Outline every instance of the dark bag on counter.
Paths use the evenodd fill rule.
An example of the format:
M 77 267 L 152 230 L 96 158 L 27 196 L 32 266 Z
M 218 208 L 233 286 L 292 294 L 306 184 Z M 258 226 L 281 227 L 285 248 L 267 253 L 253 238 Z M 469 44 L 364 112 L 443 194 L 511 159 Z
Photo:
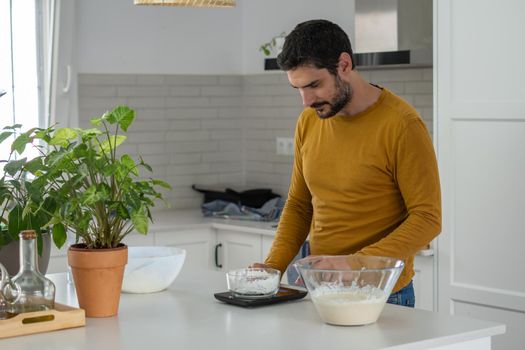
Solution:
M 230 188 L 227 188 L 223 191 L 208 190 L 196 187 L 196 185 L 192 185 L 192 189 L 204 194 L 204 204 L 216 200 L 222 200 L 254 208 L 259 208 L 264 205 L 268 201 L 281 195 L 273 193 L 271 189 L 255 189 L 238 192 Z

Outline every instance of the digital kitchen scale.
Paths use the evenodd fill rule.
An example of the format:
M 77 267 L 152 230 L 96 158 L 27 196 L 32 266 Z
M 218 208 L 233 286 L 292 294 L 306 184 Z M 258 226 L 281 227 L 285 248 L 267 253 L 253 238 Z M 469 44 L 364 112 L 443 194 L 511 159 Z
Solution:
M 232 292 L 227 292 L 215 293 L 214 295 L 216 299 L 226 303 L 235 305 L 243 307 L 253 307 L 274 304 L 287 301 L 301 299 L 305 297 L 308 292 L 305 290 L 301 290 L 289 287 L 280 286 L 278 292 L 274 295 L 264 298 L 245 298 L 234 296 Z

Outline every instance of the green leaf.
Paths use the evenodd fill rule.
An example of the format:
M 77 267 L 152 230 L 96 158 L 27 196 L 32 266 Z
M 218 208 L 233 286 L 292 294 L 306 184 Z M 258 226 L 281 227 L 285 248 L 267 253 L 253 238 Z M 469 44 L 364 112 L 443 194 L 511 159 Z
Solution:
M 17 150 L 16 151 L 20 154 L 22 154 L 26 147 L 27 143 L 31 142 L 31 140 L 29 136 L 25 133 L 24 133 L 20 135 L 19 135 L 12 144 L 11 147 L 11 151 Z
M 130 108 L 126 106 L 117 106 L 111 113 L 115 118 L 115 120 L 125 132 L 128 128 L 132 123 L 135 117 L 135 111 Z
M 13 240 L 17 240 L 19 232 L 23 230 L 27 225 L 27 220 L 23 218 L 23 208 L 19 205 L 17 205 L 9 212 L 8 217 L 8 231 L 10 235 Z
M 76 131 L 74 129 L 70 128 L 59 128 L 54 134 L 49 143 L 51 145 L 59 145 L 63 147 L 67 147 L 69 145 L 70 141 L 76 139 L 78 135 Z
M 103 172 L 104 176 L 108 177 L 114 175 L 117 171 L 119 168 L 118 164 L 112 164 L 103 168 Z
M 101 150 L 105 153 L 109 153 L 111 149 L 114 149 L 124 142 L 127 138 L 126 136 L 122 135 L 117 135 L 116 137 L 111 135 L 109 140 L 106 140 L 101 143 Z
M 10 130 L 8 129 L 14 130 L 19 128 L 22 127 L 22 124 L 15 124 L 11 126 L 6 126 L 2 129 L 6 130 Z
M 27 158 L 22 158 L 22 159 L 10 161 L 4 167 L 4 171 L 8 173 L 9 175 L 14 176 L 18 171 L 22 169 L 22 168 L 26 162 Z
M 129 155 L 125 154 L 121 157 L 121 162 L 124 167 L 129 171 L 136 176 L 138 176 L 139 175 L 138 170 L 134 161 Z
M 102 122 L 102 118 L 92 118 L 90 122 L 91 122 L 92 125 L 99 126 Z
M 169 184 L 164 181 L 156 179 L 153 179 L 151 180 L 154 185 L 157 185 L 167 189 L 171 189 L 172 188 L 170 184 Z
M 130 217 L 129 211 L 127 209 L 122 202 L 119 202 L 117 207 L 117 211 L 120 217 L 124 219 L 129 219 Z
M 86 144 L 82 143 L 73 148 L 73 156 L 78 159 L 79 158 L 81 158 L 87 156 L 88 152 L 88 149 Z
M 64 244 L 66 240 L 67 236 L 65 228 L 63 224 L 62 223 L 58 223 L 53 225 L 52 236 L 53 236 L 53 240 L 56 246 L 60 249 Z
M 0 143 L 1 143 L 8 138 L 14 133 L 10 131 L 5 131 L 0 134 Z
M 33 174 L 40 170 L 44 167 L 41 157 L 36 157 L 25 164 L 25 168 L 30 172 Z
M 143 158 L 140 155 L 140 162 L 139 164 L 145 168 L 150 172 L 154 172 L 153 171 L 152 167 L 148 164 L 144 162 Z
M 96 203 L 99 199 L 99 195 L 97 191 L 97 187 L 95 185 L 91 185 L 85 192 L 82 196 L 81 200 L 82 204 L 89 205 Z
M 131 215 L 131 219 L 134 226 L 137 231 L 142 234 L 147 234 L 148 230 L 148 223 L 146 214 L 142 208 L 142 206 L 137 212 L 133 212 Z

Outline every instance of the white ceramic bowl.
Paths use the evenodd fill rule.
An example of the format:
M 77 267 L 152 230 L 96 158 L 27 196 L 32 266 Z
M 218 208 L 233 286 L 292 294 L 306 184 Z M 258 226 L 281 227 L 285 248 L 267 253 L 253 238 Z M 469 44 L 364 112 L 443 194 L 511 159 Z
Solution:
M 145 246 L 141 247 L 128 247 L 128 263 L 125 269 L 122 288 L 122 292 L 133 293 L 149 293 L 162 291 L 172 284 L 183 266 L 186 254 L 185 250 L 177 247 L 157 246 Z

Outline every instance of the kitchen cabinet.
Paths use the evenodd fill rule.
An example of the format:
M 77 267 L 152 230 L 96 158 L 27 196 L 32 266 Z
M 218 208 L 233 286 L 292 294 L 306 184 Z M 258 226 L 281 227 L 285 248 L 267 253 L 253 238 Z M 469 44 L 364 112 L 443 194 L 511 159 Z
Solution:
M 203 228 L 185 229 L 177 229 L 158 231 L 154 231 L 149 234 L 154 235 L 155 245 L 164 246 L 174 246 L 182 248 L 186 250 L 186 256 L 183 268 L 188 270 L 207 269 L 213 269 L 214 263 L 212 259 L 216 239 L 214 230 L 209 227 L 201 227 Z
M 214 255 L 216 258 L 216 263 L 215 268 L 220 271 L 227 271 L 240 268 L 244 268 L 255 262 L 261 262 L 262 260 L 261 254 L 262 240 L 261 235 L 257 234 L 246 233 L 227 230 L 222 229 L 218 229 L 216 235 L 217 240 L 216 247 L 216 251 Z
M 432 250 L 423 250 L 414 258 L 414 268 L 415 274 L 413 280 L 414 289 L 416 302 L 415 307 L 424 310 L 433 311 L 434 285 L 433 254 Z

